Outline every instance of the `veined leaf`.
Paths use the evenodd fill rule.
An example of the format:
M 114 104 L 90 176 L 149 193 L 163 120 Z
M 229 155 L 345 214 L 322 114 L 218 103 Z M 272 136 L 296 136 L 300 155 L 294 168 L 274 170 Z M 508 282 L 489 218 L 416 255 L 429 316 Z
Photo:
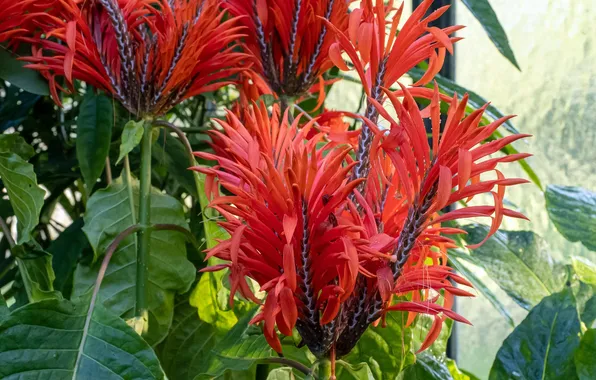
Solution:
M 582 257 L 574 256 L 572 259 L 572 265 L 575 272 L 581 281 L 587 284 L 596 285 L 596 264 L 587 259 Z
M 22 89 L 33 94 L 45 96 L 49 94 L 49 88 L 47 82 L 37 71 L 25 68 L 26 63 L 17 60 L 14 55 L 9 52 L 2 46 L 0 46 L 0 78 L 1 78 Z
M 587 248 L 596 252 L 596 193 L 579 187 L 549 185 L 545 192 L 546 208 L 550 218 L 559 232 L 568 240 L 572 242 L 580 242 Z
M 195 278 L 195 268 L 186 258 L 185 236 L 178 232 L 166 231 L 153 231 L 151 237 L 149 264 L 149 273 L 147 287 L 149 315 L 149 331 L 145 338 L 151 345 L 160 342 L 167 334 L 172 321 L 175 294 L 187 292 Z M 118 234 L 133 225 L 132 204 L 137 211 L 139 192 L 137 180 L 132 183 L 132 202 L 129 196 L 128 188 L 121 179 L 116 179 L 108 188 L 98 191 L 89 199 L 85 216 L 85 225 L 83 229 L 90 242 L 96 257 L 100 257 Z M 120 245 L 113 255 L 104 278 L 99 295 L 99 300 L 112 312 L 126 319 L 134 315 L 136 280 L 136 236 L 129 236 Z M 175 199 L 162 193 L 156 189 L 152 189 L 151 200 L 151 224 L 173 224 L 187 228 L 182 205 Z M 75 272 L 74 283 L 75 295 L 79 295 L 89 290 L 94 285 L 101 263 L 97 261 L 89 266 L 80 264 Z
M 467 268 L 462 261 L 466 261 L 477 266 L 482 266 L 476 262 L 475 258 L 472 256 L 456 250 L 449 250 L 449 261 L 455 269 L 474 285 L 474 289 L 481 293 L 505 319 L 511 327 L 515 327 L 515 322 L 506 307 L 501 301 L 475 273 Z
M 147 343 L 119 318 L 98 305 L 93 312 L 88 327 L 86 322 L 89 303 L 79 299 L 75 304 L 68 301 L 48 300 L 30 304 L 15 311 L 0 323 L 0 378 L 7 380 L 16 379 L 103 379 L 107 380 L 134 379 L 164 379 L 164 374 L 154 353 Z
M 17 245 L 12 250 L 15 255 L 21 276 L 22 281 L 27 294 L 27 298 L 32 302 L 41 301 L 47 299 L 61 299 L 62 295 L 54 290 L 54 285 L 55 275 L 52 266 L 52 256 L 37 246 L 33 247 L 22 245 Z
M 591 380 L 596 378 L 596 329 L 589 329 L 582 337 L 579 347 L 575 353 L 574 360 L 579 380 Z
M 39 222 L 39 215 L 44 202 L 45 191 L 38 186 L 36 177 L 32 165 L 23 160 L 20 156 L 14 153 L 0 153 L 0 176 L 8 193 L 9 199 L 16 216 L 18 223 L 18 244 L 24 243 L 32 239 L 31 233 Z M 5 136 L 1 134 L 0 141 Z
M 358 342 L 352 352 L 345 357 L 344 360 L 355 365 L 359 363 L 366 363 L 372 372 L 376 379 L 395 379 L 398 374 L 406 367 L 414 362 L 414 356 L 411 351 L 413 336 L 412 329 L 405 327 L 407 317 L 407 313 L 401 312 L 391 312 L 387 314 L 387 327 L 374 327 L 370 326 Z
M 539 236 L 529 231 L 507 231 L 501 230 L 494 234 L 485 244 L 471 252 L 476 261 L 498 285 L 522 307 L 529 310 L 543 298 L 562 289 L 567 277 L 567 272 L 562 264 L 553 261 L 546 244 Z M 475 244 L 483 240 L 489 230 L 488 226 L 476 224 L 462 226 L 469 234 L 465 237 L 467 244 Z
M 10 134 L 0 134 L 0 153 L 6 153 L 4 154 L 14 153 L 26 161 L 33 157 L 35 155 L 35 151 L 32 146 L 27 143 L 23 137 L 16 133 Z
M 480 23 L 489 37 L 501 54 L 511 62 L 517 69 L 521 71 L 510 45 L 508 38 L 495 13 L 488 0 L 462 0 L 462 1 Z
M 1 293 L 0 296 L 0 324 L 9 314 L 10 313 L 7 305 L 6 302 L 3 297 Z
M 405 371 L 401 372 L 398 379 L 403 380 L 454 380 L 449 369 L 444 361 L 427 352 L 422 352 L 421 354 L 417 355 L 415 364 L 405 369 Z
M 162 365 L 169 378 L 180 380 L 192 380 L 198 374 L 205 372 L 208 368 L 213 358 L 211 349 L 224 334 L 214 326 L 200 319 L 196 308 L 189 305 L 187 296 L 178 298 L 175 307 L 175 312 L 171 329 L 163 345 L 160 356 Z
M 223 287 L 222 282 L 223 274 L 220 272 L 205 272 L 201 277 L 197 285 L 190 296 L 190 305 L 197 307 L 199 317 L 207 323 L 211 324 L 222 331 L 226 331 L 233 327 L 238 321 L 238 319 L 232 310 L 223 310 L 219 303 L 219 297 L 218 290 Z M 224 302 L 227 304 L 229 298 L 225 298 Z
M 93 90 L 89 89 L 85 96 L 80 108 L 77 123 L 77 137 L 76 141 L 77 157 L 85 184 L 90 193 L 97 180 L 104 170 L 111 142 L 112 127 L 114 123 L 114 118 L 112 101 L 106 96 L 94 94 Z
M 576 304 L 571 289 L 567 288 L 562 291 L 544 298 L 515 329 L 504 342 L 497 355 L 490 372 L 490 379 L 495 380 L 515 378 L 524 379 L 541 379 L 545 380 L 558 379 L 577 379 L 573 356 L 580 343 L 580 322 L 578 316 Z
M 338 379 L 345 380 L 376 380 L 370 368 L 367 363 L 360 363 L 356 365 L 353 365 L 343 360 L 338 360 L 337 365 Z
M 122 134 L 121 141 L 119 156 L 117 162 L 118 165 L 123 158 L 133 150 L 141 141 L 143 136 L 144 126 L 144 121 L 139 121 L 129 120 L 124 127 Z

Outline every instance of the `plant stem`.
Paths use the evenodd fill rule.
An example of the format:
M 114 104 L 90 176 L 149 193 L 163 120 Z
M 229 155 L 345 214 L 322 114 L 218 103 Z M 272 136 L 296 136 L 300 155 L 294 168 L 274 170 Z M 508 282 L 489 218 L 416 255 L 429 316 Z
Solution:
M 106 158 L 105 170 L 106 182 L 108 186 L 111 185 L 112 181 L 112 177 L 111 164 L 109 156 Z
M 138 234 L 137 264 L 136 269 L 136 280 L 135 331 L 142 332 L 146 331 L 148 318 L 146 286 L 148 274 L 148 262 L 150 250 L 151 224 L 151 161 L 152 157 L 151 153 L 152 143 L 152 121 L 146 121 L 144 127 L 144 132 L 141 144 L 141 164 L 139 194 L 139 219 L 140 230 Z
M 327 380 L 331 379 L 332 371 L 331 361 L 328 359 L 321 359 L 319 362 L 318 375 L 317 379 L 320 380 Z
M 207 248 L 213 248 L 216 243 L 215 239 L 217 234 L 218 227 L 213 223 L 210 222 L 210 218 L 207 212 L 208 208 L 209 202 L 205 193 L 204 184 L 204 175 L 193 170 L 193 175 L 199 204 L 201 209 Z M 190 166 L 196 166 L 197 162 L 193 154 L 192 148 L 188 139 L 182 130 L 171 123 L 163 120 L 158 120 L 153 123 L 153 125 L 165 128 L 176 134 L 184 146 L 189 160 Z

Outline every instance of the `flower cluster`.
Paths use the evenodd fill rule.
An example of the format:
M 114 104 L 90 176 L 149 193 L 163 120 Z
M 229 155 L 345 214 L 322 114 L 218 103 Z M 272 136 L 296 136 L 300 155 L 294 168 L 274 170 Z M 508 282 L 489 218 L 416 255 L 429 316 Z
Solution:
M 230 270 L 231 302 L 237 293 L 262 306 L 252 323 L 262 323 L 266 339 L 277 352 L 283 350 L 277 332 L 289 336 L 295 328 L 316 357 L 339 357 L 349 353 L 369 326 L 383 321 L 389 311 L 409 312 L 408 325 L 420 314 L 434 316 L 434 322 L 420 350 L 426 349 L 438 336 L 446 318 L 468 323 L 451 309 L 454 296 L 473 295 L 457 285 L 472 286 L 447 265 L 447 250 L 455 246 L 449 235 L 463 233 L 461 229 L 444 226 L 447 221 L 482 216 L 492 220 L 488 237 L 496 232 L 504 217 L 525 218 L 504 206 L 505 188 L 527 181 L 503 176 L 497 165 L 526 158 L 526 154 L 495 156 L 503 148 L 526 135 L 491 138 L 508 117 L 486 124 L 483 107 L 468 113 L 467 95 L 448 97 L 435 88 L 417 87 L 432 82 L 458 38 L 452 35 L 462 27 L 435 28 L 430 24 L 444 13 L 447 7 L 426 15 L 434 0 L 425 0 L 399 28 L 403 7 L 395 8 L 392 1 L 363 0 L 349 12 L 349 0 L 0 0 L 0 40 L 15 49 L 21 44 L 31 45 L 31 55 L 21 58 L 49 80 L 53 98 L 59 103 L 58 90 L 74 89 L 75 80 L 82 80 L 112 95 L 138 117 L 159 116 L 184 99 L 235 82 L 246 96 L 242 107 L 237 107 L 210 134 L 214 153 L 200 152 L 195 155 L 217 164 L 192 168 L 206 175 L 206 190 L 212 206 L 223 218 L 220 224 L 232 236 L 207 252 L 207 258 L 215 257 L 225 262 L 205 270 Z M 324 112 L 314 120 L 303 114 L 298 116 L 288 103 L 316 90 L 324 95 L 325 73 L 334 66 L 346 71 L 354 68 L 364 87 L 368 105 L 363 116 L 344 112 Z M 409 89 L 398 81 L 406 72 L 427 60 L 428 66 L 424 76 Z M 263 93 L 271 93 L 283 101 L 283 108 L 276 104 L 270 109 L 255 101 Z M 466 206 L 478 194 L 491 194 L 491 205 Z M 253 293 L 249 278 L 266 294 L 263 301 Z M 350 131 L 347 117 L 360 121 L 362 128 Z M 414 98 L 423 98 L 431 105 L 421 110 Z M 447 212 L 444 208 L 459 202 L 466 205 Z M 430 125 L 430 140 L 424 122 Z
M 425 17 L 433 0 L 424 1 L 397 32 L 402 9 L 367 0 L 349 14 L 347 27 L 325 18 L 326 38 L 332 36 L 327 55 L 342 71 L 354 67 L 364 86 L 368 104 L 365 116 L 330 111 L 304 123 L 302 115 L 294 120 L 288 110 L 282 115 L 276 105 L 270 117 L 263 105 L 256 105 L 239 115 L 229 114 L 221 129 L 212 132 L 214 154 L 196 153 L 200 158 L 217 161 L 217 166 L 193 168 L 207 175 L 212 206 L 226 219 L 221 224 L 232 236 L 207 253 L 228 262 L 206 270 L 229 268 L 232 290 L 260 304 L 246 281 L 251 277 L 266 294 L 262 308 L 252 323 L 263 322 L 265 336 L 273 348 L 281 353 L 281 345 L 275 329 L 288 336 L 295 326 L 304 342 L 317 357 L 340 357 L 350 352 L 369 325 L 383 321 L 386 312 L 408 311 L 410 324 L 419 313 L 434 316 L 434 322 L 420 350 L 427 348 L 438 336 L 446 318 L 469 323 L 450 309 L 455 296 L 473 296 L 455 284 L 471 287 L 470 283 L 447 266 L 447 250 L 456 244 L 447 236 L 464 232 L 460 228 L 446 227 L 443 222 L 472 217 L 492 218 L 489 236 L 497 230 L 504 216 L 525 218 L 502 204 L 506 187 L 527 181 L 505 178 L 496 165 L 525 158 L 525 154 L 491 157 L 503 147 L 527 135 L 514 135 L 486 142 L 509 117 L 487 124 L 483 122 L 485 107 L 467 114 L 467 96 L 450 98 L 433 89 L 416 86 L 432 81 L 458 38 L 450 37 L 460 26 L 439 29 L 428 25 L 446 11 L 445 7 Z M 272 72 L 282 73 L 288 57 L 297 56 L 290 39 L 276 45 L 281 53 L 272 53 L 272 46 L 259 45 L 260 21 L 273 18 L 278 36 L 295 29 L 287 12 L 273 12 L 273 17 L 267 16 L 266 2 L 231 2 L 256 22 L 251 51 L 260 58 L 260 72 L 277 95 L 284 95 L 283 82 L 272 81 Z M 428 59 L 427 73 L 410 89 L 397 82 L 407 71 Z M 446 207 L 484 193 L 492 194 L 493 205 L 464 207 L 443 213 Z M 343 118 L 350 117 L 362 120 L 362 129 L 350 132 Z M 413 97 L 424 98 L 431 104 L 422 111 Z M 314 45 L 301 40 L 299 49 L 311 52 Z M 430 119 L 432 139 L 428 139 L 424 119 Z M 449 108 L 444 123 L 441 119 L 441 103 Z M 390 127 L 379 128 L 380 118 Z M 397 83 L 399 91 L 388 89 Z M 225 189 L 225 194 L 218 192 L 218 185 Z M 266 62 L 281 64 L 267 67 Z
M 335 41 L 334 35 L 329 30 L 328 23 L 339 30 L 346 30 L 348 23 L 348 1 L 344 0 L 226 0 L 223 5 L 233 15 L 238 17 L 248 31 L 243 43 L 244 50 L 251 55 L 252 69 L 244 74 L 260 90 L 257 95 L 266 93 L 289 98 L 298 98 L 314 91 L 319 92 L 322 99 L 325 81 L 322 74 L 334 66 L 329 53 L 330 47 Z M 253 95 L 252 100 L 256 100 Z
M 58 90 L 64 90 L 56 77 L 64 77 L 68 88 L 73 89 L 75 78 L 111 94 L 132 113 L 138 116 L 159 116 L 184 99 L 205 92 L 212 91 L 228 83 L 225 79 L 244 69 L 237 65 L 246 55 L 235 50 L 234 42 L 245 34 L 234 18 L 224 20 L 225 12 L 219 10 L 219 0 L 159 0 L 153 1 L 131 0 L 106 0 L 22 1 L 0 0 L 0 7 L 7 10 L 5 20 L 0 20 L 0 42 L 10 39 L 11 44 L 31 44 L 33 54 L 20 58 L 29 63 L 28 67 L 37 70 L 49 80 L 52 97 L 59 104 Z

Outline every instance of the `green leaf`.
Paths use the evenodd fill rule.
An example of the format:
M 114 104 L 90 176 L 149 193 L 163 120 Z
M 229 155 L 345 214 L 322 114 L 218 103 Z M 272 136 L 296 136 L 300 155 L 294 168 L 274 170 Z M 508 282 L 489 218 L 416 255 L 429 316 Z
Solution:
M 480 266 L 472 256 L 456 250 L 449 250 L 449 261 L 453 267 L 455 269 L 474 285 L 474 289 L 481 293 L 491 304 L 505 319 L 510 326 L 514 327 L 515 323 L 507 308 L 501 301 L 475 273 L 466 267 L 463 261 L 466 261 L 477 266 Z
M 36 71 L 24 67 L 27 63 L 19 61 L 8 51 L 2 46 L 0 46 L 0 78 L 1 78 L 22 89 L 33 94 L 45 96 L 49 94 L 49 89 L 47 81 Z
M 576 274 L 582 282 L 592 285 L 596 285 L 596 264 L 592 263 L 589 259 L 581 257 L 575 256 L 572 259 L 572 266 Z
M 151 235 L 151 247 L 149 261 L 149 280 L 147 284 L 149 315 L 149 333 L 144 337 L 151 345 L 160 342 L 167 334 L 172 321 L 175 294 L 187 292 L 195 278 L 195 268 L 186 258 L 185 236 L 179 232 L 167 231 L 154 231 Z M 133 181 L 132 186 L 133 201 L 129 197 L 128 187 L 118 178 L 107 188 L 96 192 L 89 200 L 84 218 L 86 224 L 83 229 L 89 240 L 96 258 L 102 255 L 118 234 L 133 225 L 133 215 L 131 211 L 131 203 L 135 205 L 133 209 L 138 210 L 138 181 Z M 112 312 L 126 319 L 133 317 L 135 304 L 136 274 L 136 236 L 129 236 L 120 245 L 113 255 L 104 278 L 99 295 L 99 300 Z M 175 199 L 162 193 L 156 189 L 152 189 L 151 202 L 151 224 L 174 224 L 187 228 L 182 205 Z M 101 263 L 97 261 L 89 266 L 80 263 L 75 272 L 74 283 L 75 296 L 84 293 L 94 285 Z
M 548 251 L 546 243 L 537 235 L 529 231 L 507 231 L 501 230 L 494 234 L 486 243 L 471 252 L 476 261 L 498 285 L 522 307 L 529 310 L 543 298 L 562 289 L 567 277 L 567 272 L 562 264 L 555 262 Z M 489 230 L 488 226 L 476 224 L 462 226 L 469 234 L 465 237 L 467 244 L 476 244 L 483 240 Z
M 0 324 L 10 313 L 7 305 L 1 293 L 0 295 Z
M 123 158 L 131 152 L 141 141 L 143 136 L 144 126 L 144 121 L 138 121 L 130 120 L 125 126 L 122 133 L 119 157 L 118 156 L 117 164 L 119 164 Z
M 447 359 L 446 362 L 447 367 L 454 380 L 479 380 L 476 376 L 458 368 L 455 361 L 451 359 Z
M 572 281 L 572 287 L 576 301 L 578 310 L 580 316 L 580 320 L 585 323 L 586 326 L 592 326 L 596 318 L 596 285 L 589 285 L 580 281 Z
M 12 250 L 15 255 L 21 276 L 28 298 L 31 302 L 35 302 L 54 298 L 61 299 L 62 297 L 59 293 L 55 291 L 53 285 L 55 278 L 55 274 L 52 267 L 52 257 L 49 253 L 45 252 L 39 247 L 32 247 L 21 245 L 17 245 Z
M 589 329 L 583 336 L 580 342 L 579 348 L 575 353 L 574 360 L 579 380 L 591 380 L 596 379 L 596 329 Z
M 273 351 L 267 342 L 260 328 L 249 324 L 250 320 L 255 316 L 256 310 L 243 316 L 214 349 L 214 351 L 225 364 L 229 365 L 229 369 L 240 370 L 248 369 L 260 360 L 278 356 Z
M 223 335 L 216 327 L 200 319 L 196 308 L 188 304 L 188 297 L 179 297 L 176 304 L 174 317 L 171 329 L 162 347 L 160 358 L 163 367 L 169 378 L 180 380 L 192 380 L 197 375 L 206 371 L 212 358 L 211 349 Z
M 77 157 L 83 178 L 89 192 L 92 190 L 97 180 L 104 170 L 111 142 L 112 127 L 114 123 L 114 117 L 112 101 L 107 96 L 94 94 L 92 88 L 88 90 L 79 109 L 79 114 L 77 120 L 77 134 L 76 145 Z
M 337 360 L 337 378 L 341 380 L 376 380 L 368 364 L 364 363 L 360 363 L 356 365 L 353 365 L 343 360 Z
M 56 276 L 54 283 L 55 289 L 59 291 L 68 299 L 72 291 L 74 273 L 79 259 L 85 251 L 93 252 L 82 229 L 84 224 L 82 217 L 76 220 L 51 243 L 47 250 L 53 257 L 52 262 L 52 266 Z
M 21 157 L 23 160 L 27 161 L 35 155 L 35 151 L 32 146 L 27 143 L 23 137 L 16 133 L 10 134 L 0 134 L 0 152 L 5 154 L 14 153 Z
M 376 379 L 394 379 L 403 369 L 414 361 L 414 356 L 411 351 L 411 347 L 413 338 L 412 330 L 405 327 L 407 317 L 407 313 L 399 312 L 392 312 L 387 314 L 387 327 L 369 327 L 358 342 L 354 348 L 343 360 L 353 364 L 366 363 L 372 372 Z
M 562 291 L 544 298 L 515 329 L 506 339 L 498 352 L 490 372 L 490 379 L 493 380 L 514 378 L 519 379 L 540 379 L 544 380 L 557 379 L 572 379 L 576 378 L 573 355 L 580 342 L 580 322 L 578 316 L 575 299 L 570 288 L 566 288 Z
M 39 222 L 39 215 L 44 202 L 45 191 L 38 186 L 36 176 L 33 169 L 33 165 L 28 163 L 15 153 L 0 153 L 0 177 L 6 188 L 10 202 L 15 213 L 18 223 L 18 244 L 24 243 L 32 239 L 31 233 Z M 2 135 L 1 139 L 6 135 Z
M 16 379 L 98 379 L 106 380 L 117 379 L 164 379 L 163 372 L 154 353 L 145 341 L 120 319 L 98 306 L 92 314 L 89 326 L 85 329 L 85 324 L 89 307 L 88 303 L 80 301 L 73 304 L 67 301 L 49 300 L 30 304 L 13 312 L 9 317 L 0 323 L 0 378 L 7 380 Z
M 443 360 L 439 359 L 427 352 L 422 352 L 421 354 L 417 355 L 415 364 L 405 369 L 397 379 L 404 380 L 454 380 L 446 364 Z
M 226 331 L 232 328 L 238 321 L 238 319 L 233 310 L 225 310 L 221 307 L 219 297 L 219 290 L 223 287 L 222 283 L 224 274 L 221 272 L 206 272 L 201 277 L 197 285 L 190 296 L 190 304 L 198 309 L 198 314 L 203 321 L 212 325 L 221 330 Z M 228 301 L 227 297 L 222 301 L 227 305 Z
M 549 185 L 545 192 L 546 207 L 550 218 L 559 232 L 568 240 L 572 242 L 580 242 L 587 248 L 596 252 L 596 193 L 579 187 Z
M 521 70 L 517 62 L 508 40 L 508 38 L 495 13 L 488 0 L 462 0 L 463 2 L 482 26 L 491 40 L 502 55 L 506 58 L 519 70 Z

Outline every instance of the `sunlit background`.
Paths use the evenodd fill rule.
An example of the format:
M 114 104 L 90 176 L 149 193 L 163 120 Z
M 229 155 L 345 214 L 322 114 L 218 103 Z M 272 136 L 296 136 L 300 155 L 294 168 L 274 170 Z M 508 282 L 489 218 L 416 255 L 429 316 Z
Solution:
M 506 32 L 520 67 L 520 72 L 499 53 L 476 19 L 460 1 L 454 1 L 456 22 L 467 27 L 457 34 L 465 39 L 456 44 L 455 60 L 456 82 L 487 99 L 503 113 L 519 115 L 513 120 L 514 126 L 520 131 L 534 136 L 517 144 L 517 149 L 535 154 L 528 161 L 540 177 L 543 186 L 550 184 L 577 186 L 596 191 L 596 63 L 596 37 L 593 26 L 596 16 L 596 3 L 592 0 L 493 0 L 491 4 Z M 456 331 L 456 353 L 459 366 L 485 380 L 499 348 L 513 329 L 483 296 L 459 300 L 457 310 L 472 322 L 474 326 L 458 325 Z M 570 243 L 561 236 L 550 221 L 545 209 L 543 193 L 536 185 L 529 184 L 510 188 L 506 197 L 530 218 L 531 222 L 505 220 L 502 228 L 510 230 L 532 230 L 545 238 L 552 255 L 566 261 L 573 255 L 593 257 L 594 253 L 589 251 L 579 243 Z M 332 90 L 329 100 L 339 108 L 356 109 L 360 100 L 360 89 L 359 85 L 343 82 Z M 473 268 L 503 301 L 518 324 L 528 313 L 514 302 L 478 268 Z M 502 165 L 506 176 L 527 178 L 527 174 L 517 165 Z M 411 3 L 406 1 L 406 11 L 411 13 Z

